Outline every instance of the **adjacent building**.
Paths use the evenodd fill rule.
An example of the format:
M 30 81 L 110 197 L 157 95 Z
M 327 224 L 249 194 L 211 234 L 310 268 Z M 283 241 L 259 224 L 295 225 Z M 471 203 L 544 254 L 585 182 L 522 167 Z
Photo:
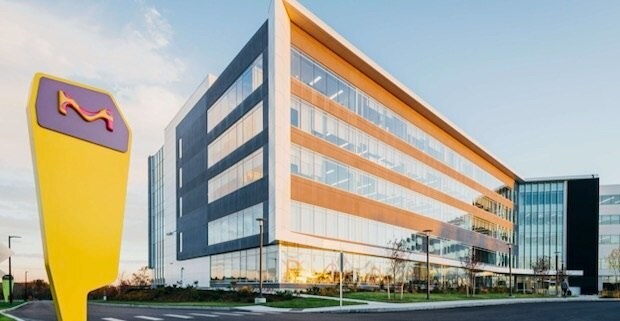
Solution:
M 519 183 L 519 194 L 515 233 L 516 261 L 519 268 L 530 269 L 543 259 L 549 272 L 570 275 L 569 285 L 582 293 L 597 293 L 598 267 L 598 241 L 595 236 L 599 233 L 598 217 L 599 179 L 596 175 L 531 179 Z M 531 280 L 522 275 L 519 279 L 518 287 L 532 288 Z
M 407 240 L 409 267 L 403 274 L 412 283 L 425 278 L 426 233 L 434 286 L 458 287 L 464 280 L 460 258 L 473 252 L 486 274 L 480 281 L 487 286 L 505 284 L 510 265 L 515 275 L 530 276 L 532 257 L 560 255 L 568 268 L 579 269 L 585 277 L 591 273 L 571 258 L 571 235 L 579 235 L 570 228 L 581 220 L 598 222 L 598 178 L 539 181 L 527 182 L 301 5 L 292 0 L 275 0 L 269 17 L 218 78 L 209 75 L 166 128 L 164 147 L 149 159 L 149 222 L 150 265 L 156 270 L 155 283 L 220 287 L 256 283 L 261 269 L 268 286 L 280 288 L 305 287 L 309 284 L 332 284 L 339 281 L 339 254 L 344 252 L 344 280 L 359 286 L 377 286 L 389 280 L 389 243 L 401 239 Z M 595 181 L 597 189 L 588 189 L 584 206 L 590 206 L 591 195 L 595 206 L 582 212 L 577 204 L 571 204 L 571 189 L 578 199 L 582 180 L 587 185 Z M 265 222 L 263 268 L 258 267 L 259 219 Z M 521 201 L 525 212 L 518 212 Z
M 609 262 L 609 257 L 614 249 L 620 250 L 620 185 L 602 185 L 600 188 L 600 215 L 599 220 L 600 224 L 599 231 L 599 275 L 600 277 L 598 286 L 599 290 L 612 288 L 620 279 L 620 266 L 615 266 Z

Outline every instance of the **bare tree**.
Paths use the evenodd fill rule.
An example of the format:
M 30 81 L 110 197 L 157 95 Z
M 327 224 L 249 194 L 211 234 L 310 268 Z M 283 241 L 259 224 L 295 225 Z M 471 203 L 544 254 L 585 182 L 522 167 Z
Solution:
M 403 299 L 404 277 L 404 271 L 409 252 L 407 250 L 407 243 L 405 239 L 395 239 L 388 242 L 388 257 L 390 261 L 390 268 L 391 276 L 396 290 L 397 275 L 401 275 L 401 300 Z M 390 299 L 390 288 L 389 277 L 388 280 L 388 299 Z
M 614 289 L 618 291 L 618 274 L 620 274 L 620 246 L 617 248 L 613 249 L 607 259 L 609 270 L 613 271 L 615 277 L 614 284 Z
M 475 277 L 477 272 L 481 271 L 481 262 L 479 256 L 473 247 L 466 251 L 465 255 L 460 258 L 461 266 L 465 269 L 468 281 L 467 284 L 467 294 L 469 297 L 470 287 L 471 287 L 472 296 L 475 295 Z
M 150 270 L 147 266 L 143 266 L 145 267 L 140 268 L 137 272 L 133 273 L 130 281 L 130 285 L 140 287 L 147 287 L 151 285 L 152 283 L 151 271 Z
M 537 293 L 539 289 L 538 286 L 538 280 L 540 277 L 541 285 L 544 283 L 544 277 L 547 273 L 547 272 L 550 268 L 550 260 L 549 258 L 545 256 L 540 256 L 542 257 L 537 257 L 531 265 L 532 268 L 535 275 L 535 283 L 536 291 Z

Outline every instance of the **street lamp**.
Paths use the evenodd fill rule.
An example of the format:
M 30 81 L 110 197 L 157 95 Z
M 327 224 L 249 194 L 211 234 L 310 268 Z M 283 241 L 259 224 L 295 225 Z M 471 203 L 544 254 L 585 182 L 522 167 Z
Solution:
M 556 272 L 555 279 L 555 286 L 556 296 L 559 296 L 559 292 L 558 285 L 559 277 L 558 260 L 558 256 L 560 253 L 560 251 L 555 251 L 555 268 Z
M 12 305 L 13 301 L 13 282 L 12 269 L 12 265 L 11 256 L 9 256 L 9 301 Z M 10 250 L 11 248 L 11 239 L 16 238 L 14 239 L 21 238 L 21 236 L 15 236 L 9 235 L 8 238 L 8 246 Z
M 509 261 L 509 297 L 512 297 L 513 295 L 512 283 L 513 279 L 512 274 L 512 244 L 509 243 L 508 245 L 509 255 L 508 259 Z
M 28 287 L 28 271 L 25 271 L 25 275 L 24 292 L 24 301 L 25 303 L 28 299 L 27 293 Z
M 259 224 L 259 278 L 259 298 L 263 299 L 263 291 L 262 293 L 263 285 L 263 265 L 262 261 L 263 257 L 263 236 L 264 222 L 267 221 L 263 218 L 257 218 L 256 220 Z
M 429 233 L 433 232 L 431 231 L 433 230 L 427 229 L 422 232 L 425 234 L 426 238 L 426 283 L 427 300 L 430 300 L 430 274 L 429 253 Z

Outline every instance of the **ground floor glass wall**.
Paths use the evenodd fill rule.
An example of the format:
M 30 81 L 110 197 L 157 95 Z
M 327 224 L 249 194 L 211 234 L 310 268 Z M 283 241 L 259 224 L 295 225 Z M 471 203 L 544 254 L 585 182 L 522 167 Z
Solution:
M 264 247 L 263 268 L 263 280 L 267 287 L 275 283 L 281 288 L 319 285 L 328 286 L 340 283 L 339 262 L 340 252 L 295 246 L 272 245 Z M 394 278 L 391 272 L 389 259 L 385 257 L 379 257 L 348 253 L 344 253 L 343 283 L 348 287 L 369 288 L 379 288 L 395 283 L 399 284 L 404 283 L 406 287 L 416 290 L 425 289 L 426 285 L 426 262 L 407 261 Z M 211 255 L 211 287 L 219 287 L 242 286 L 246 284 L 255 285 L 259 278 L 259 249 L 251 249 L 215 255 Z M 453 267 L 431 264 L 429 273 L 432 289 L 452 290 L 465 287 L 467 283 L 467 275 L 465 270 L 459 267 Z M 507 277 L 487 272 L 479 273 L 476 283 L 478 287 L 488 288 L 499 287 L 506 287 L 508 282 Z

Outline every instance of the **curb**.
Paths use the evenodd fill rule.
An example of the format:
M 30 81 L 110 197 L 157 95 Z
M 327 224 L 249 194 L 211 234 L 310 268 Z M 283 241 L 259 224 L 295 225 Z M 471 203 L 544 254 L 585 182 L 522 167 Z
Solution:
M 140 304 L 118 303 L 89 302 L 88 304 L 95 305 L 111 307 L 123 307 L 142 308 L 165 309 L 185 309 L 208 310 L 232 311 L 247 307 L 253 305 L 243 306 L 228 307 L 208 306 L 204 306 L 196 305 L 198 306 L 178 305 L 156 305 Z
M 26 301 L 28 302 L 24 302 L 16 306 L 10 308 L 4 309 L 0 309 L 0 313 L 4 313 L 12 311 L 22 307 L 26 305 L 31 303 L 31 301 Z
M 1 310 L 0 311 L 0 315 L 5 317 L 10 318 L 16 321 L 26 321 L 20 318 L 19 318 L 7 313 L 8 312 L 15 310 L 31 303 L 31 301 L 26 301 L 28 302 L 23 302 L 23 303 L 13 307 L 7 309 Z
M 583 298 L 579 299 L 571 298 L 528 299 L 504 299 L 500 300 L 462 301 L 453 302 L 447 301 L 436 302 L 437 304 L 423 304 L 415 303 L 405 306 L 379 306 L 367 305 L 363 308 L 359 307 L 343 308 L 344 309 L 334 308 L 325 309 L 327 308 L 306 309 L 302 312 L 309 313 L 367 313 L 390 312 L 415 311 L 426 310 L 451 309 L 462 308 L 491 306 L 517 304 L 538 303 L 559 303 L 582 302 L 603 302 L 608 301 L 596 298 Z M 394 303 L 398 305 L 399 303 Z

